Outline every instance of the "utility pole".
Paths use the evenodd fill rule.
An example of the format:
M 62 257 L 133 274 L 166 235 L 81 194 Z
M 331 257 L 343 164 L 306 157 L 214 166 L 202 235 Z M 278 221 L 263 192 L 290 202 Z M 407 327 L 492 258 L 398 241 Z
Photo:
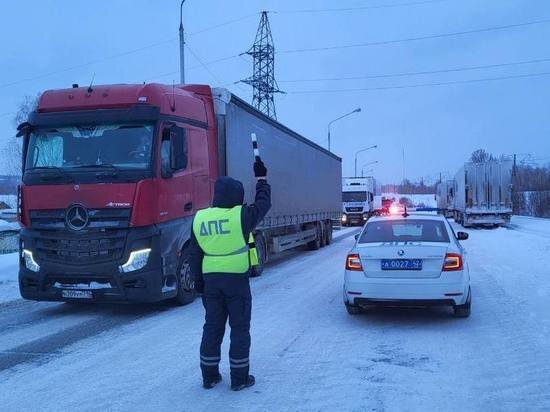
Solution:
M 185 40 L 184 31 L 182 14 L 183 6 L 185 0 L 182 0 L 180 6 L 180 14 L 179 37 L 180 59 L 180 83 L 185 85 L 185 78 L 184 57 Z
M 274 93 L 283 93 L 279 88 L 275 79 L 274 72 L 274 66 L 275 50 L 268 18 L 268 11 L 263 11 L 258 29 L 253 46 L 245 53 L 253 57 L 253 76 L 240 81 L 253 87 L 253 106 L 266 115 L 276 120 L 277 119 L 274 100 Z

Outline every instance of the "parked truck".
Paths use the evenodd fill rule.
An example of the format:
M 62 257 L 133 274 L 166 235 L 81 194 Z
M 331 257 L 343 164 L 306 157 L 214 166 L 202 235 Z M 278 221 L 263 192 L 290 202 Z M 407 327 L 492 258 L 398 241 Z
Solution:
M 355 225 L 362 225 L 373 214 L 374 208 L 374 193 L 376 184 L 374 178 L 370 177 L 346 177 L 342 179 L 342 226 Z
M 455 180 L 446 180 L 437 184 L 436 192 L 437 192 L 436 196 L 437 208 L 441 211 L 439 212 L 447 217 L 453 217 L 454 213 L 454 200 Z
M 194 213 L 210 205 L 217 176 L 227 175 L 244 182 L 247 203 L 252 203 L 256 184 L 252 169 L 254 158 L 250 139 L 251 133 L 256 133 L 262 157 L 269 170 L 268 179 L 272 186 L 272 208 L 254 233 L 261 264 L 253 270 L 258 275 L 271 255 L 302 245 L 317 249 L 332 242 L 332 219 L 340 219 L 341 159 L 302 136 L 263 114 L 225 89 L 213 89 L 204 85 L 169 86 L 159 84 L 80 87 L 45 92 L 40 98 L 38 108 L 18 130 L 23 138 L 23 181 L 19 191 L 21 253 L 19 279 L 21 294 L 25 299 L 150 302 L 174 298 L 180 305 L 190 302 L 196 297 L 189 271 L 187 247 Z
M 480 163 L 467 162 L 455 175 L 454 200 L 454 219 L 465 227 L 480 226 L 499 226 L 510 222 L 512 211 L 512 161 L 506 160 L 497 160 Z

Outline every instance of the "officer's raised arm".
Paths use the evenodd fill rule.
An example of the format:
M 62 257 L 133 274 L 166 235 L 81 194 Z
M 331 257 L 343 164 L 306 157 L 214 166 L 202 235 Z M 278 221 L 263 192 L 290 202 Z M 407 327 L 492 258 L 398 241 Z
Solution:
M 257 158 L 254 164 L 254 173 L 257 181 L 255 199 L 254 204 L 243 207 L 242 214 L 242 223 L 245 236 L 253 230 L 261 221 L 265 216 L 271 207 L 271 188 L 267 181 L 267 169 L 261 159 Z

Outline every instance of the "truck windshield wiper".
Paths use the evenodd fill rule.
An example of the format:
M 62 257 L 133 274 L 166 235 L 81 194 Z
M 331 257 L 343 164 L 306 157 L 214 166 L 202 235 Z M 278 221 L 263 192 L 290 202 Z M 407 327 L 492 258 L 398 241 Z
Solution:
M 66 178 L 69 182 L 74 183 L 76 183 L 75 182 L 74 178 L 70 175 L 63 169 L 61 167 L 53 166 L 38 166 L 28 169 L 27 170 L 27 171 L 46 170 L 53 170 L 57 172 L 59 174 L 56 176 L 41 176 L 39 177 L 43 180 L 51 180 L 54 178 Z
M 87 164 L 83 165 L 73 166 L 70 168 L 105 168 L 114 170 L 117 172 L 121 171 L 119 170 L 121 169 L 112 164 L 104 163 L 100 164 Z

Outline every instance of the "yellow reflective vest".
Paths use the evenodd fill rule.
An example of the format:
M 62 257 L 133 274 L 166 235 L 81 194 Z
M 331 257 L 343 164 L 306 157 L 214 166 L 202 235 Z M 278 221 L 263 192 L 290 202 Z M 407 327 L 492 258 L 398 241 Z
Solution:
M 224 273 L 243 274 L 247 273 L 250 267 L 258 264 L 258 258 L 252 234 L 250 234 L 248 246 L 242 233 L 241 216 L 242 205 L 231 208 L 207 208 L 196 213 L 193 223 L 193 232 L 201 249 L 204 253 L 202 268 L 203 274 L 214 273 Z

